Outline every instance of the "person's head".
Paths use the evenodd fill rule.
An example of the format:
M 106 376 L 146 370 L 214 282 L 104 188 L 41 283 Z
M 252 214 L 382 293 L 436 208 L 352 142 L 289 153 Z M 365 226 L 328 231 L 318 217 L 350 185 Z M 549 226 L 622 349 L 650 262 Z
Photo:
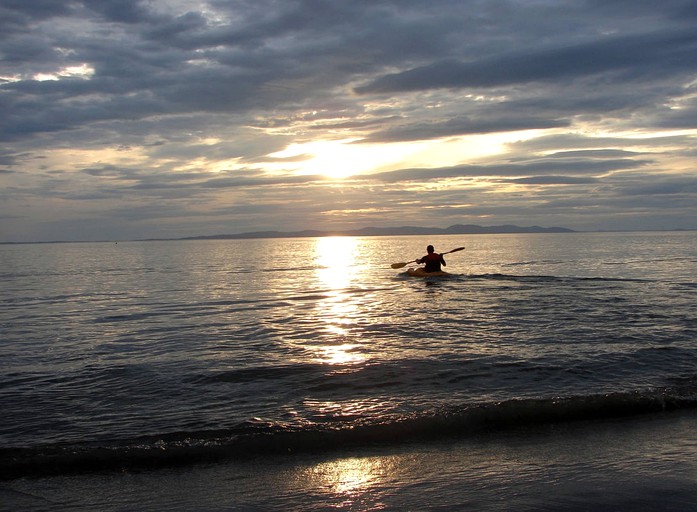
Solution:
M 432 245 L 428 245 L 427 248 L 427 252 L 430 254 L 434 252 L 434 247 Z

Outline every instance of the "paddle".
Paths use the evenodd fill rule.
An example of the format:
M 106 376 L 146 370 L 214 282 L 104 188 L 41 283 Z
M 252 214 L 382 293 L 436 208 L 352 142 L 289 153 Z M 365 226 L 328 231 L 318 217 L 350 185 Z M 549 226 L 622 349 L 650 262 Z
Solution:
M 390 264 L 393 269 L 397 269 L 405 267 L 407 264 L 416 262 L 418 260 L 413 260 L 409 262 L 402 262 Z M 455 252 L 461 251 L 465 249 L 465 247 L 461 247 L 457 248 L 447 252 L 441 253 L 442 255 L 449 254 Z

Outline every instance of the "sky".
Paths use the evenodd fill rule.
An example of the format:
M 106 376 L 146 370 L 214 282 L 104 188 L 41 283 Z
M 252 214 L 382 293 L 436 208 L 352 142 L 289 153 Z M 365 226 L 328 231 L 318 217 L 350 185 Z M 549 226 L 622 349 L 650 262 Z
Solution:
M 0 0 L 0 242 L 165 238 L 255 231 L 340 230 L 411 225 L 445 227 L 455 224 L 560 226 L 580 230 L 697 229 L 697 3 L 692 0 L 392 0 L 185 0 Z

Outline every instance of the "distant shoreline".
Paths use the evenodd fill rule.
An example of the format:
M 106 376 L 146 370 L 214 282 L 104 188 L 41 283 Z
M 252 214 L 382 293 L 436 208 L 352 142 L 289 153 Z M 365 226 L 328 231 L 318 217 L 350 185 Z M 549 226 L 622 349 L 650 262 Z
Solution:
M 562 227 L 545 227 L 535 226 L 523 227 L 515 225 L 484 226 L 476 225 L 463 225 L 457 224 L 444 228 L 409 226 L 381 228 L 371 227 L 349 230 L 338 230 L 334 231 L 320 230 L 308 230 L 288 232 L 276 231 L 260 231 L 231 234 L 204 235 L 187 237 L 106 240 L 65 240 L 43 241 L 9 242 L 0 242 L 0 245 L 81 243 L 155 242 L 160 241 L 231 240 L 299 238 L 318 238 L 336 236 L 423 236 L 446 235 L 498 234 L 534 234 L 593 233 L 618 233 L 625 232 L 629 233 L 648 232 L 684 232 L 695 231 L 695 229 L 684 229 L 628 231 L 620 230 L 580 231 Z
M 372 227 L 350 230 L 327 231 L 321 230 L 307 230 L 291 232 L 269 231 L 263 231 L 234 234 L 224 234 L 181 238 L 180 240 L 242 239 L 271 238 L 293 238 L 339 236 L 411 236 L 434 235 L 467 234 L 496 234 L 519 233 L 570 233 L 575 231 L 562 227 L 554 227 L 546 228 L 538 226 L 524 227 L 513 225 L 492 226 L 462 225 L 457 224 L 446 228 L 408 226 L 381 228 Z

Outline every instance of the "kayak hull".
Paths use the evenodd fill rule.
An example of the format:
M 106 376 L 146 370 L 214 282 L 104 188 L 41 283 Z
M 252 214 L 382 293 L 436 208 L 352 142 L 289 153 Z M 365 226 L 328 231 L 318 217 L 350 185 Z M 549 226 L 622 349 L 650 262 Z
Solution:
M 431 272 L 427 272 L 422 268 L 410 268 L 406 271 L 408 275 L 414 277 L 437 277 L 450 276 L 451 274 L 447 272 L 443 271 Z

